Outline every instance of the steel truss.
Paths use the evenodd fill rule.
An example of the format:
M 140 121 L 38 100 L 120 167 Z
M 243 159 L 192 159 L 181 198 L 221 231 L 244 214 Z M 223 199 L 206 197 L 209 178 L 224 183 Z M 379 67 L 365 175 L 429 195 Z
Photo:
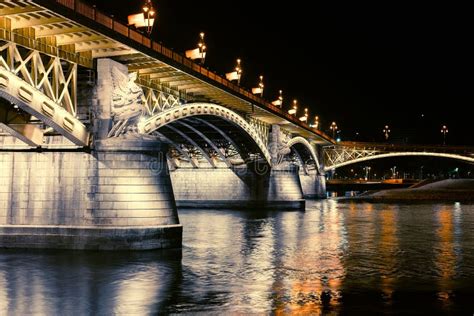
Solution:
M 57 57 L 43 54 L 38 51 L 18 46 L 11 42 L 0 42 L 0 96 L 14 105 L 52 128 L 79 146 L 87 146 L 89 142 L 89 134 L 86 128 L 77 117 L 77 64 L 66 61 Z M 32 140 L 31 145 L 41 146 L 41 143 Z M 24 124 L 30 124 L 30 120 L 25 120 Z M 1 122 L 5 125 L 9 122 Z

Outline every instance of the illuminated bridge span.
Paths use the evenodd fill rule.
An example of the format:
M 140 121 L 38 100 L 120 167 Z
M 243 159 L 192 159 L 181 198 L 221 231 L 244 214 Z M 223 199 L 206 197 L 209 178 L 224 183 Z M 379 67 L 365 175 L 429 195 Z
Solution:
M 326 167 L 321 163 L 325 146 L 336 146 L 331 138 L 255 95 L 78 0 L 0 1 L 0 247 L 16 247 L 94 249 L 147 249 L 177 247 L 181 245 L 182 227 L 179 222 L 177 206 L 191 207 L 304 208 L 305 197 L 325 197 L 325 169 L 337 167 L 349 161 L 330 155 L 341 146 L 326 149 Z
M 470 163 L 474 163 L 474 148 L 470 147 L 452 146 L 407 145 L 403 144 L 371 143 L 353 142 L 341 142 L 324 148 L 324 170 L 328 171 L 345 166 L 370 160 L 394 157 L 415 156 L 427 156 L 454 159 Z
M 302 208 L 306 197 L 325 197 L 324 172 L 320 168 L 321 145 L 333 144 L 332 139 L 268 102 L 80 1 L 67 0 L 0 1 L 0 215 L 0 246 L 13 247 L 91 248 L 100 249 L 147 249 L 180 246 L 182 228 L 178 220 L 177 206 L 220 207 Z

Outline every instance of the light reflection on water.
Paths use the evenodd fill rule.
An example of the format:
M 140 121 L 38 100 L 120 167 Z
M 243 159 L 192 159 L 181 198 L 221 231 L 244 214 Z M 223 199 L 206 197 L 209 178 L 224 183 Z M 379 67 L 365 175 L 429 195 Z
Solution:
M 379 204 L 327 201 L 308 201 L 305 212 L 262 212 L 240 211 L 180 210 L 180 219 L 184 226 L 183 250 L 155 251 L 137 253 L 0 250 L 0 314 L 138 314 L 212 312 L 295 314 L 343 312 L 467 312 L 471 314 L 474 310 L 471 300 L 474 295 L 474 205 L 453 204 Z

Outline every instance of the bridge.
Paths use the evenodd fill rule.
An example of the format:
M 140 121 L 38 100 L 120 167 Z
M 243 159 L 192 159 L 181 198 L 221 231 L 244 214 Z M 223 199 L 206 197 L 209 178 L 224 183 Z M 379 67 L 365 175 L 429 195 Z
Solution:
M 325 197 L 325 171 L 353 162 L 385 155 L 381 150 L 345 146 L 278 107 L 124 24 L 78 0 L 27 0 L 0 2 L 0 247 L 96 249 L 148 249 L 177 247 L 181 245 L 182 226 L 179 222 L 177 207 L 248 208 L 303 208 L 307 197 Z M 457 158 L 472 159 L 472 154 L 466 156 L 455 154 Z
M 377 159 L 396 157 L 421 156 L 435 157 L 453 159 L 469 163 L 474 163 L 474 148 L 463 146 L 444 146 L 422 145 L 402 144 L 380 143 L 348 142 L 341 142 L 324 147 L 324 171 L 328 171 L 349 165 Z

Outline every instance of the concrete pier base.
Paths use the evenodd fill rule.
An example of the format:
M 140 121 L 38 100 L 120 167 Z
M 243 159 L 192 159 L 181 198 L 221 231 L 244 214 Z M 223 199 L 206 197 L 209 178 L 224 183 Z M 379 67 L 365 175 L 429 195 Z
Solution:
M 118 140 L 98 142 L 95 150 L 91 152 L 0 152 L 0 247 L 17 248 L 105 249 L 103 250 L 150 249 L 181 247 L 182 229 L 178 217 L 165 156 L 167 148 L 159 142 L 139 140 Z
M 262 209 L 273 209 L 277 210 L 286 209 L 304 209 L 305 204 L 297 169 L 275 170 L 259 173 L 247 168 L 229 169 L 219 168 L 217 169 L 178 169 L 171 172 L 171 177 L 177 205 L 184 208 Z
M 310 199 L 323 199 L 327 197 L 326 186 L 326 180 L 324 175 L 318 175 L 317 171 L 313 170 L 308 173 L 304 173 L 303 171 L 300 171 L 300 179 L 304 197 Z
M 152 227 L 88 227 L 56 226 L 48 225 L 44 226 L 30 225 L 0 225 L 0 247 L 11 248 L 43 248 L 87 250 L 142 250 L 172 248 L 181 248 L 182 225 L 171 225 Z

